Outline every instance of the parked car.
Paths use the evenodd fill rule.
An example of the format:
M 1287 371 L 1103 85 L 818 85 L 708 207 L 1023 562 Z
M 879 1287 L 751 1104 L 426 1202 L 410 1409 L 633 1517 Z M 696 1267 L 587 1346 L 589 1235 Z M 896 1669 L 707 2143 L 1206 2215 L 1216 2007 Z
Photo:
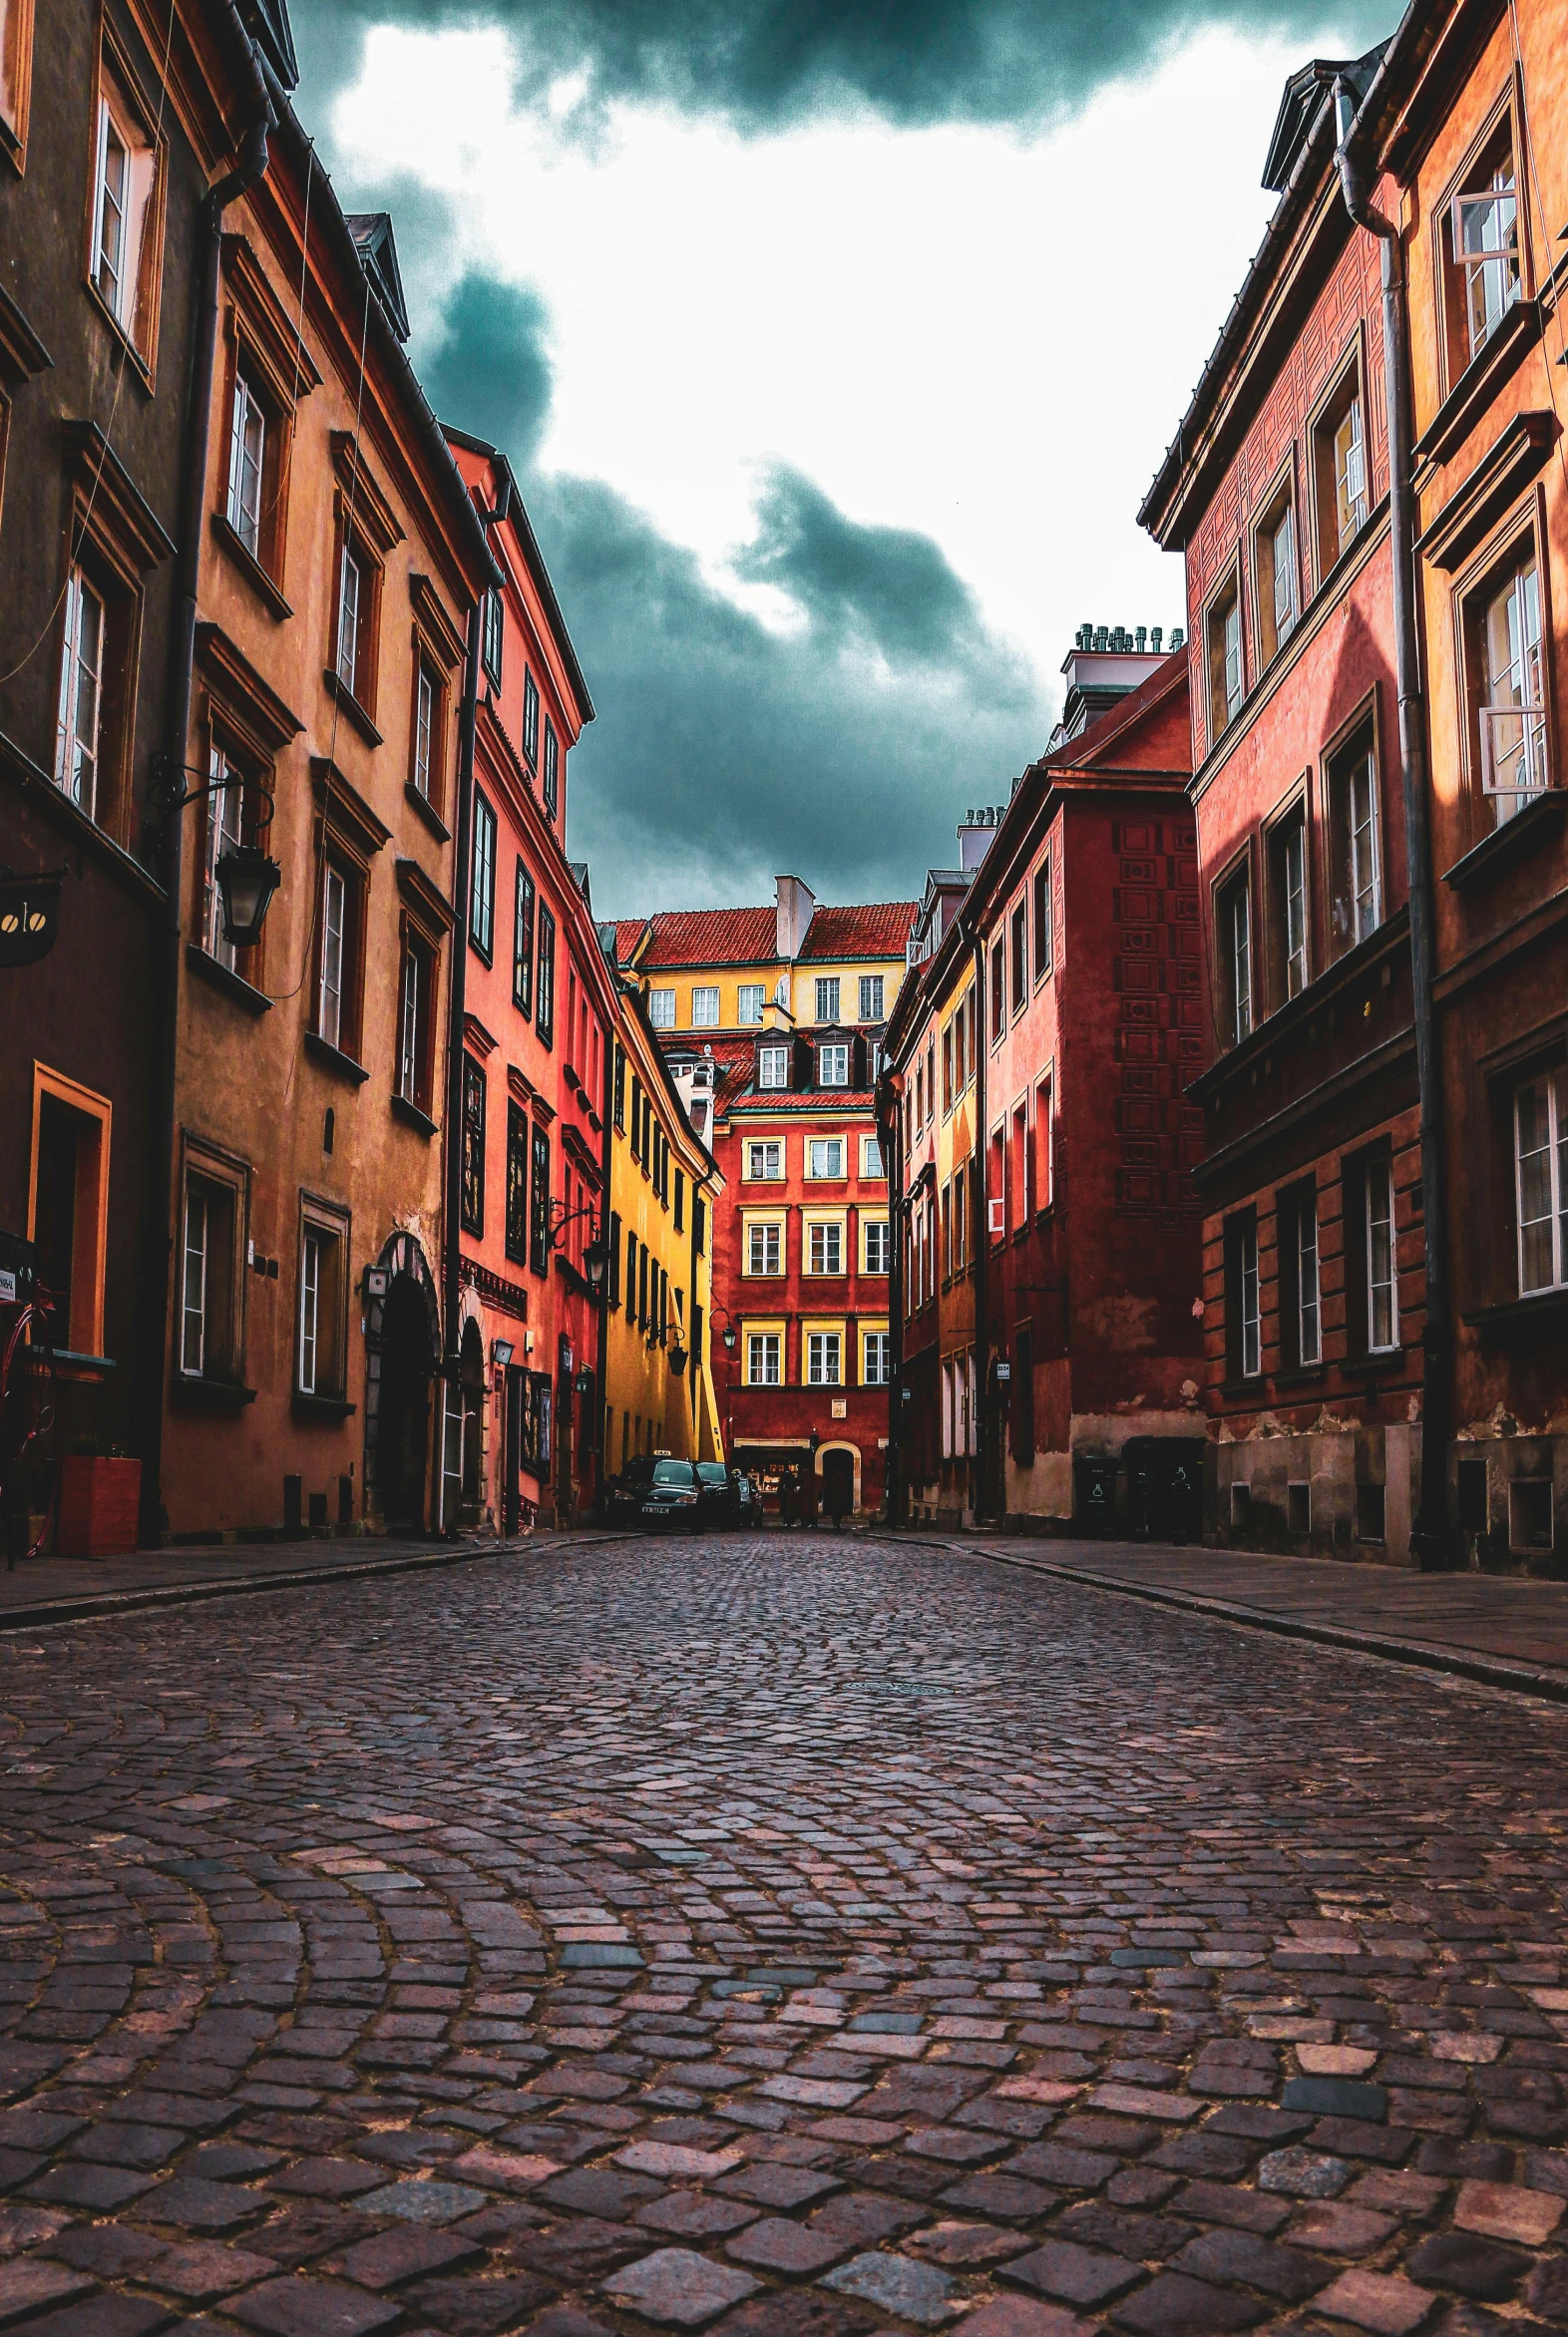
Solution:
M 736 1480 L 724 1463 L 712 1461 L 695 1463 L 699 1492 L 699 1516 L 702 1522 L 725 1526 L 738 1522 L 738 1503 L 736 1495 Z
M 700 1523 L 698 1482 L 692 1463 L 670 1457 L 632 1456 L 618 1476 L 606 1486 L 605 1506 L 607 1520 L 612 1523 L 654 1522 L 693 1525 Z

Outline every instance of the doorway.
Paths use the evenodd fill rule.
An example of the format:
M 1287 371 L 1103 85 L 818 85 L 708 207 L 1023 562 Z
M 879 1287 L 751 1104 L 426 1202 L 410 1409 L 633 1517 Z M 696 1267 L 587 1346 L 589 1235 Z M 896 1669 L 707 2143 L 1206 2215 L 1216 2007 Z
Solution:
M 821 1453 L 822 1495 L 821 1508 L 829 1516 L 845 1516 L 853 1513 L 855 1505 L 855 1480 L 854 1455 L 845 1448 L 832 1448 Z
M 377 1474 L 383 1520 L 388 1527 L 419 1531 L 424 1526 L 432 1365 L 429 1316 L 423 1293 L 409 1275 L 394 1275 L 384 1304 L 377 1437 Z
M 482 1521 L 484 1502 L 483 1429 L 485 1387 L 485 1361 L 483 1335 L 478 1324 L 471 1319 L 465 1326 L 460 1350 L 461 1449 L 460 1523 L 474 1527 Z

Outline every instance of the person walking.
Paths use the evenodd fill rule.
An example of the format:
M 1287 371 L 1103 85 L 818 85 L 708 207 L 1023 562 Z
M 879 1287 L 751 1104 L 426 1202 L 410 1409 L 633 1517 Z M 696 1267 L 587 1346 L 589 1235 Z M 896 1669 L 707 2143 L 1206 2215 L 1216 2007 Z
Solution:
M 796 1515 L 795 1484 L 793 1472 L 787 1465 L 780 1471 L 779 1486 L 779 1496 L 781 1524 L 786 1528 L 794 1526 Z
M 842 1531 L 845 1506 L 842 1472 L 836 1466 L 825 1483 L 825 1502 L 835 1531 Z

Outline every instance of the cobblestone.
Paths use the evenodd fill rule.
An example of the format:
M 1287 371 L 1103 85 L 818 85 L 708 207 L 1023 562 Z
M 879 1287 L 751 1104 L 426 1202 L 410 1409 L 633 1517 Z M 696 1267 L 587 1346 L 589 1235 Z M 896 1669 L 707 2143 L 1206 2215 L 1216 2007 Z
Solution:
M 65 2336 L 618 2337 L 685 2327 L 720 2337 L 848 2337 L 964 2326 L 978 2337 L 1396 2336 L 1568 2325 L 1568 1975 L 1563 1918 L 1568 1711 L 1251 1633 L 918 1544 L 711 1537 L 569 1547 L 527 1571 L 505 1561 L 132 1614 L 0 1644 L 0 2325 Z

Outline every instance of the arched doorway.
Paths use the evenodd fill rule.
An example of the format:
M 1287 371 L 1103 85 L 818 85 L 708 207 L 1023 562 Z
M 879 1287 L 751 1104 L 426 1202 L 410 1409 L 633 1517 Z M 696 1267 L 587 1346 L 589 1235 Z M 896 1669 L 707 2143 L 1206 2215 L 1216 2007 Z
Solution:
M 411 1233 L 393 1235 L 365 1279 L 367 1364 L 365 1474 L 383 1523 L 389 1528 L 418 1532 L 426 1526 L 432 1391 L 439 1353 L 439 1311 L 435 1286 L 420 1243 Z
M 856 1507 L 856 1457 L 849 1447 L 841 1445 L 825 1448 L 819 1455 L 822 1482 L 821 1509 L 828 1517 L 852 1515 Z
M 484 1506 L 483 1430 L 485 1390 L 484 1341 L 480 1325 L 471 1318 L 465 1326 L 460 1353 L 460 1377 L 462 1412 L 461 1504 L 460 1523 L 477 1526 L 483 1519 Z

